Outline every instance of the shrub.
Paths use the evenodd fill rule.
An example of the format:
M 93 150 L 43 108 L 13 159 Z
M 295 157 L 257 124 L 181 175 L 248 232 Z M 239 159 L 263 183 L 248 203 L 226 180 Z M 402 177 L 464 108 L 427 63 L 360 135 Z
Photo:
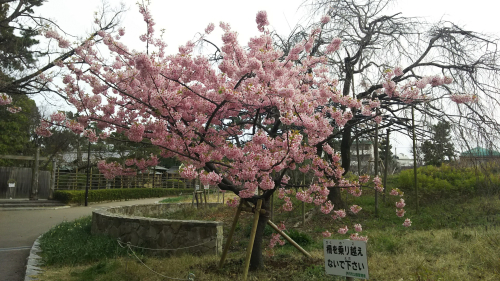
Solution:
M 128 189 L 111 189 L 89 190 L 88 198 L 88 202 L 118 201 L 130 199 L 152 198 L 170 196 L 176 196 L 182 193 L 188 193 L 192 192 L 192 189 L 179 189 L 149 188 L 132 188 Z M 67 204 L 84 204 L 85 200 L 85 190 L 58 190 L 54 192 L 54 199 Z
M 493 174 L 496 170 L 492 168 L 484 171 L 479 170 L 469 167 L 461 168 L 453 167 L 449 165 L 442 165 L 441 167 L 427 166 L 418 168 L 417 173 L 418 186 L 419 190 L 423 196 L 434 197 L 439 197 L 453 195 L 469 195 L 488 192 L 495 193 L 499 191 L 500 181 L 498 174 Z M 397 177 L 397 187 L 407 191 L 413 191 L 414 177 L 413 170 L 404 170 Z
M 169 188 L 186 188 L 186 186 L 185 182 L 179 179 L 170 179 L 166 180 L 166 187 Z

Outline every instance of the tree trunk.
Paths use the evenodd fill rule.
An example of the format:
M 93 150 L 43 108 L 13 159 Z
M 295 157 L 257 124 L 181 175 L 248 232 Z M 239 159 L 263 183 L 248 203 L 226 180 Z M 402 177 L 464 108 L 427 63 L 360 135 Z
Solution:
M 341 209 L 345 208 L 345 204 L 342 199 L 340 192 L 340 189 L 337 187 L 329 188 L 330 192 L 328 195 L 328 200 L 330 200 L 333 205 L 334 203 L 334 208 L 337 209 Z
M 264 230 L 266 226 L 269 219 L 270 213 L 270 198 L 265 198 L 262 203 L 262 209 L 266 210 L 266 213 L 259 216 L 255 238 L 254 242 L 250 261 L 250 265 L 249 270 L 254 271 L 259 270 L 264 268 L 263 256 L 262 252 L 263 244 L 263 238 Z
M 341 154 L 342 168 L 344 168 L 344 176 L 350 169 L 351 155 L 350 147 L 351 149 L 351 140 L 352 126 L 351 121 L 348 121 L 345 127 L 342 135 L 341 148 Z

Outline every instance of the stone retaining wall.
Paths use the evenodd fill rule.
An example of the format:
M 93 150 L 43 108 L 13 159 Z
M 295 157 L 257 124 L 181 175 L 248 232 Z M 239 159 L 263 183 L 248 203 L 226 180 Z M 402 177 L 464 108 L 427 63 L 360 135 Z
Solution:
M 152 204 L 125 206 L 106 208 L 94 210 L 92 214 L 92 234 L 104 234 L 119 239 L 123 242 L 130 242 L 132 246 L 137 246 L 152 249 L 176 249 L 174 250 L 146 250 L 148 254 L 165 256 L 174 255 L 178 255 L 186 253 L 195 254 L 213 254 L 217 255 L 222 253 L 223 233 L 223 223 L 221 222 L 190 220 L 173 220 L 149 218 L 167 214 L 178 210 L 182 208 L 191 208 L 191 203 L 179 203 L 177 204 Z M 221 204 L 209 203 L 209 208 Z

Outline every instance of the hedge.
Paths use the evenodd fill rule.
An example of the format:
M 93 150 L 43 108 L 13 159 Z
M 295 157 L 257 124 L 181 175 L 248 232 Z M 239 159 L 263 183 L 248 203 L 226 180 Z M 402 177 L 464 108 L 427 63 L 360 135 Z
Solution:
M 126 189 L 109 189 L 89 190 L 88 198 L 88 202 L 118 201 L 133 199 L 150 198 L 170 196 L 176 196 L 182 193 L 185 194 L 189 194 L 193 192 L 193 189 L 180 189 L 150 188 L 128 188 Z M 54 193 L 54 199 L 67 204 L 84 204 L 85 200 L 85 190 L 56 190 Z

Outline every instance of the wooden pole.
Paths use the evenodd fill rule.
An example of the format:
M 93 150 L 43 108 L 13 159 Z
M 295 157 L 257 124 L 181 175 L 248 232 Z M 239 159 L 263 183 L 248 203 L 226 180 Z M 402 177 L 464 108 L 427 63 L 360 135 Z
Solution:
M 53 165 L 51 179 L 52 179 L 50 183 L 49 194 L 49 198 L 47 199 L 53 199 L 54 190 L 55 186 L 56 178 L 56 164 L 57 164 L 56 160 L 53 160 L 52 163 Z
M 389 141 L 390 129 L 387 129 L 386 136 L 386 143 L 385 147 L 386 149 L 385 158 L 384 177 L 383 188 L 384 186 L 383 200 L 384 204 L 386 201 L 387 179 L 388 167 L 389 149 Z
M 306 256 L 308 257 L 312 257 L 311 254 L 310 254 L 299 245 L 286 234 L 277 227 L 272 221 L 268 220 L 268 225 L 269 225 L 282 236 L 283 236 L 285 240 L 286 240 L 299 250 L 302 253 Z
M 416 209 L 417 215 L 419 212 L 418 191 L 417 178 L 417 170 L 416 151 L 416 141 L 415 126 L 414 109 L 414 105 L 412 105 L 412 124 L 413 144 L 413 148 L 414 176 L 414 188 L 416 192 Z
M 271 196 L 270 212 L 270 219 L 273 220 L 274 214 L 274 192 Z
M 29 200 L 38 200 L 38 185 L 39 177 L 38 179 L 39 173 L 39 151 L 40 147 L 36 147 L 36 151 L 34 163 L 32 170 L 32 175 L 31 188 L 30 193 Z
M 232 237 L 235 231 L 236 226 L 243 206 L 243 199 L 240 199 L 240 202 L 235 215 L 229 234 L 225 245 L 223 251 L 219 265 L 219 268 L 222 268 L 224 262 L 226 258 L 229 247 L 231 243 Z
M 253 226 L 251 232 L 250 238 L 247 250 L 247 252 L 244 269 L 244 276 L 243 280 L 247 281 L 247 278 L 250 262 L 254 242 L 256 234 L 257 227 L 260 214 L 260 210 L 262 205 L 262 199 L 258 199 L 256 207 L 254 217 Z
M 376 123 L 375 126 L 375 130 L 374 149 L 374 158 L 375 156 L 374 169 L 375 177 L 377 177 L 379 173 L 378 168 L 379 155 L 378 138 L 378 123 Z M 378 192 L 375 188 L 375 213 L 377 217 L 379 212 L 378 207 Z M 377 114 L 379 113 L 377 109 Z
M 358 176 L 362 175 L 361 174 L 361 167 L 359 151 L 359 135 L 356 139 L 356 148 L 357 158 L 357 162 Z
M 152 188 L 155 188 L 155 184 L 156 172 L 156 166 L 154 166 L 153 173 L 153 174 Z
M 87 169 L 86 173 L 87 175 L 85 193 L 85 206 L 88 206 L 88 196 L 90 180 L 90 147 L 91 143 L 89 139 L 88 145 L 87 164 Z

